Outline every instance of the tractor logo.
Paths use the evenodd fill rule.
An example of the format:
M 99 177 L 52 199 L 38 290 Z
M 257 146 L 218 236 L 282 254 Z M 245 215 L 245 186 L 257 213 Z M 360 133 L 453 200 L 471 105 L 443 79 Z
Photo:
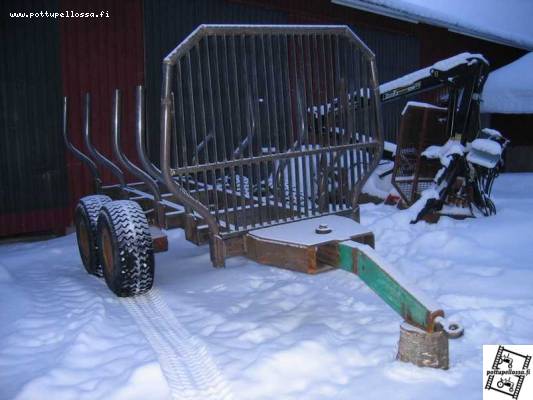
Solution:
M 533 352 L 533 346 L 525 345 L 494 346 L 487 345 L 483 346 L 484 375 L 484 400 L 508 399 L 509 397 L 513 399 L 531 399 L 533 395 L 533 378 L 527 378 L 530 374 L 529 366 Z

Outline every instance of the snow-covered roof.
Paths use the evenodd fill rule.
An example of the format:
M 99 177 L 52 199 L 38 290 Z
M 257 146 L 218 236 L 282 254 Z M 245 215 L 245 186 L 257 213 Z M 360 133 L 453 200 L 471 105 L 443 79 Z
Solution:
M 512 63 L 498 69 L 490 73 L 484 88 L 482 96 L 483 101 L 481 105 L 481 111 L 488 113 L 502 113 L 525 114 L 533 113 L 533 52 L 525 55 Z
M 498 43 L 529 50 L 533 50 L 533 25 L 531 21 L 533 14 L 533 1 L 528 0 L 393 0 L 332 0 L 333 3 L 415 23 L 419 22 L 446 28 L 451 31 Z

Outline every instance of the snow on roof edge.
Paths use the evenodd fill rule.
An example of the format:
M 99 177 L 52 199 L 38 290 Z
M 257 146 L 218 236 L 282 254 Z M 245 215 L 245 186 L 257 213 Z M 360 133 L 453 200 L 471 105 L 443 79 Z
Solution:
M 482 94 L 481 113 L 515 114 L 533 114 L 533 76 L 531 72 L 533 69 L 533 51 L 524 55 L 513 62 L 491 72 L 488 77 Z
M 386 5 L 372 3 L 366 0 L 331 0 L 332 3 L 339 5 L 357 9 L 375 14 L 383 15 L 388 17 L 413 23 L 423 23 L 448 29 L 449 31 L 495 43 L 526 50 L 533 51 L 533 42 L 530 38 L 522 37 L 520 39 L 514 38 L 510 38 L 503 36 L 503 32 L 488 32 L 461 25 L 458 23 L 452 23 L 443 19 L 434 18 L 409 12 L 401 9 L 396 9 Z

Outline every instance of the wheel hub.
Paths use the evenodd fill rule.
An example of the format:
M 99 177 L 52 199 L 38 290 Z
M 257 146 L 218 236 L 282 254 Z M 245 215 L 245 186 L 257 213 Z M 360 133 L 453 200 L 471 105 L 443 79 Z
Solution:
M 113 249 L 111 237 L 108 227 L 104 227 L 102 230 L 102 247 L 103 261 L 102 259 L 103 266 L 109 277 L 112 275 L 114 262 Z
M 89 239 L 88 228 L 83 218 L 82 217 L 79 226 L 79 243 L 81 251 L 82 256 L 85 262 L 88 259 L 90 255 L 90 248 Z

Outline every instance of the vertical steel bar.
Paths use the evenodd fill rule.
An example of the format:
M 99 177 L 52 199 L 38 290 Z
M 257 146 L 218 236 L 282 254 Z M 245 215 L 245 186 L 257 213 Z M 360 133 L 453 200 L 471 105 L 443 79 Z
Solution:
M 308 127 L 308 131 L 311 130 L 311 135 L 308 139 L 308 147 L 315 149 L 317 144 L 317 127 L 314 120 L 315 110 L 315 98 L 314 93 L 316 83 L 313 79 L 313 67 L 316 66 L 318 60 L 312 58 L 312 49 L 315 37 L 310 34 L 304 35 L 305 41 L 305 65 L 306 75 L 308 104 L 307 105 L 309 123 Z M 319 157 L 317 153 L 315 156 L 309 156 L 309 174 L 310 198 L 307 202 L 311 204 L 311 213 L 316 216 L 316 200 L 318 191 L 317 191 L 315 179 L 316 179 L 316 174 L 315 170 L 318 165 Z M 313 52 L 313 53 L 316 58 L 318 55 L 316 51 Z
M 205 107 L 203 81 L 204 77 L 203 70 L 203 66 L 201 54 L 201 41 L 195 46 L 195 50 L 197 63 L 196 67 L 197 71 L 197 78 L 198 88 L 197 92 L 198 96 L 198 103 L 200 118 L 200 131 L 203 137 L 202 140 L 204 144 L 203 150 L 205 163 L 209 163 L 210 159 L 209 146 L 207 142 L 207 127 Z M 204 203 L 208 209 L 211 207 L 208 172 L 204 168 L 203 173 L 204 197 L 205 195 Z M 218 207 L 215 207 L 215 217 L 218 221 Z M 199 157 L 196 164 L 201 164 L 201 160 Z M 197 152 L 201 151 L 197 148 Z
M 160 150 L 160 162 L 162 174 L 168 189 L 172 191 L 174 189 L 175 183 L 170 172 L 170 148 L 171 144 L 170 131 L 170 112 L 171 100 L 170 93 L 171 95 L 172 64 L 169 62 L 163 62 L 163 79 L 161 91 L 161 104 L 160 127 L 161 131 Z
M 376 124 L 376 133 L 375 140 L 381 144 L 384 139 L 383 124 L 380 105 L 381 105 L 380 95 L 379 88 L 379 82 L 377 64 L 375 58 L 371 58 L 371 63 L 372 81 L 374 88 L 374 95 L 373 97 L 375 110 Z
M 215 68 L 215 72 L 214 76 L 215 80 L 215 87 L 217 92 L 216 101 L 216 109 L 217 107 L 216 115 L 211 107 L 213 122 L 213 126 L 216 127 L 218 121 L 218 127 L 216 131 L 220 137 L 222 149 L 221 160 L 217 151 L 216 156 L 217 162 L 221 162 L 223 163 L 227 160 L 226 149 L 227 149 L 226 142 L 226 136 L 224 124 L 224 114 L 222 104 L 221 95 L 220 74 L 218 52 L 218 36 L 213 36 L 213 40 L 214 44 L 213 49 L 213 59 Z M 228 197 L 225 180 L 226 174 L 226 168 L 221 168 L 221 178 L 223 179 L 221 185 L 221 192 L 223 197 L 224 213 L 224 219 L 227 229 L 229 229 L 229 212 Z M 215 142 L 215 148 L 217 148 L 217 142 Z M 209 79 L 211 80 L 211 74 Z
M 354 143 L 355 124 L 354 123 L 356 102 L 355 75 L 354 77 L 353 64 L 354 58 L 353 43 L 348 41 L 345 53 L 345 65 L 348 84 L 347 85 L 347 91 L 349 95 L 348 102 L 348 125 L 347 139 L 349 143 Z M 349 197 L 351 200 L 353 197 L 353 191 L 355 186 L 356 180 L 355 174 L 356 170 L 355 158 L 354 154 L 355 150 L 349 150 L 349 166 L 348 170 L 349 174 L 349 182 L 350 186 Z
M 336 97 L 336 87 L 334 65 L 334 52 L 332 34 L 327 34 L 328 54 L 327 63 L 328 61 L 327 71 L 329 71 L 329 77 L 328 75 L 331 103 L 331 108 L 333 123 L 333 131 L 331 134 L 331 145 L 335 146 L 337 145 L 338 117 L 338 112 L 335 110 L 338 105 L 338 100 Z M 335 172 L 337 161 L 336 152 L 330 150 L 329 169 L 331 175 L 330 179 L 331 187 L 331 192 L 333 195 L 333 199 L 329 206 L 336 212 L 337 210 L 337 201 L 338 197 L 336 184 L 335 181 Z
M 360 50 L 354 46 L 354 53 L 356 56 L 354 62 L 354 74 L 356 106 L 357 107 L 354 114 L 354 133 L 353 139 L 355 143 L 361 142 L 361 125 L 363 108 L 361 93 L 362 95 L 362 90 L 360 68 L 360 59 L 362 55 Z M 356 155 L 357 171 L 357 182 L 362 176 L 362 157 L 363 151 L 358 149 L 355 154 Z
M 259 100 L 260 94 L 258 88 L 258 72 L 257 63 L 256 40 L 256 35 L 250 35 L 251 49 L 250 55 L 251 63 L 250 67 L 251 69 L 251 79 L 252 83 L 251 88 L 251 96 L 250 96 L 252 107 L 252 112 L 255 116 L 256 126 L 257 138 L 258 156 L 261 156 L 263 144 L 262 132 L 261 115 L 259 107 Z M 264 206 L 262 197 L 261 168 L 262 163 L 260 162 L 254 165 L 254 168 L 257 173 L 256 177 L 257 193 L 258 215 L 259 225 L 263 225 L 263 214 Z M 266 210 L 267 218 L 268 220 L 268 207 Z M 252 152 L 253 154 L 253 147 L 251 147 Z
M 363 143 L 366 143 L 368 141 L 369 129 L 369 123 L 368 108 L 369 104 L 368 97 L 368 89 L 369 91 L 368 81 L 367 62 L 366 57 L 362 57 L 362 82 L 364 91 L 363 92 L 364 105 L 363 110 L 363 125 L 364 123 Z M 365 148 L 363 156 L 363 168 L 365 175 L 368 170 L 368 150 L 369 149 Z
M 233 124 L 233 117 L 234 115 L 231 98 L 231 94 L 228 69 L 229 69 L 228 57 L 229 49 L 227 41 L 227 36 L 223 34 L 222 62 L 224 87 L 226 88 L 224 91 L 226 95 L 227 117 L 229 131 L 230 147 L 230 159 L 233 160 L 235 159 L 234 151 L 235 147 L 234 138 L 236 128 Z M 239 230 L 238 208 L 237 195 L 236 180 L 235 171 L 236 167 L 230 167 L 231 175 L 232 209 L 233 207 L 233 222 L 235 230 Z M 236 101 L 238 102 L 238 97 L 236 97 Z M 236 93 L 238 93 L 238 89 L 236 89 Z
M 172 104 L 171 109 L 171 122 L 172 126 L 171 133 L 171 162 L 174 167 L 179 166 L 178 153 L 178 148 L 177 133 L 176 122 L 175 99 L 174 92 L 171 92 L 171 100 Z
M 302 146 L 305 150 L 309 150 L 309 114 L 308 109 L 310 103 L 307 96 L 307 90 L 305 70 L 305 52 L 302 34 L 298 34 L 298 41 L 299 52 L 295 52 L 295 62 L 297 67 L 296 72 L 299 72 L 299 77 L 298 81 L 301 82 L 301 93 L 300 97 L 301 99 L 300 104 L 302 104 L 302 126 L 303 132 L 302 136 L 303 140 Z M 309 217 L 309 204 L 308 181 L 307 156 L 298 157 L 297 163 L 301 161 L 303 190 L 303 197 L 304 215 Z M 298 59 L 298 54 L 302 55 Z
M 289 138 L 286 151 L 292 151 L 295 142 L 293 124 L 293 113 L 290 111 L 293 110 L 293 103 L 291 93 L 291 83 L 289 63 L 289 55 L 290 51 L 288 35 L 284 35 L 284 36 L 284 52 L 283 59 L 284 61 L 283 70 L 285 77 L 284 82 L 286 86 L 286 90 L 287 98 L 284 97 L 285 109 L 287 111 L 287 115 L 289 131 Z M 290 218 L 295 219 L 294 212 L 293 184 L 292 163 L 292 159 L 287 160 L 288 167 L 287 174 L 289 198 Z M 281 161 L 279 165 L 283 165 Z
M 358 74 L 360 86 L 359 93 L 359 110 L 358 117 L 359 115 L 358 128 L 358 139 L 359 143 L 363 143 L 366 141 L 365 134 L 365 115 L 366 101 L 364 83 L 364 56 L 363 52 L 359 49 L 359 54 L 360 56 L 357 63 L 358 67 Z M 365 174 L 365 165 L 366 149 L 361 147 L 359 162 L 362 176 Z
M 330 55 L 329 60 L 330 64 L 332 99 L 334 118 L 335 124 L 333 138 L 333 145 L 336 146 L 339 144 L 339 139 L 341 136 L 342 123 L 341 118 L 341 108 L 338 84 L 337 67 L 336 58 L 337 50 L 335 46 L 335 35 L 330 34 L 329 36 Z M 338 182 L 340 174 L 340 169 L 339 150 L 333 152 L 333 156 L 330 161 L 332 174 L 331 178 L 334 194 L 333 207 L 336 212 L 338 206 L 340 210 L 339 199 L 341 195 L 340 193 L 341 188 Z
M 170 109 L 171 131 L 171 157 L 170 159 L 172 168 L 175 168 L 179 166 L 178 154 L 177 143 L 177 120 L 175 108 L 175 97 L 174 92 L 171 92 L 170 97 L 171 105 Z
M 171 139 L 171 150 L 174 150 L 177 157 L 178 164 L 175 165 L 178 167 L 188 165 L 186 136 L 188 131 L 185 126 L 184 113 L 183 78 L 181 68 L 182 58 L 176 60 L 176 94 L 171 91 L 171 102 L 170 106 L 172 111 L 171 114 L 172 134 L 174 139 L 173 144 Z M 175 175 L 175 179 L 184 187 L 187 192 L 190 192 L 190 181 L 188 173 L 182 173 L 178 175 Z M 190 213 L 193 211 L 186 208 L 186 213 Z M 178 162 L 181 154 L 181 163 Z M 176 96 L 177 95 L 178 99 L 176 102 Z M 175 110 L 177 106 L 179 110 Z M 180 132 L 178 136 L 178 131 Z
M 379 145 L 374 155 L 375 159 L 373 163 L 377 166 L 382 155 L 383 149 L 383 130 L 381 109 L 378 72 L 375 57 L 371 58 L 371 77 L 373 88 L 373 100 L 375 123 L 375 128 L 373 140 L 378 142 Z
M 84 111 L 84 129 L 83 129 L 85 145 L 86 145 L 87 149 L 96 162 L 102 166 L 109 169 L 112 174 L 116 177 L 122 189 L 126 185 L 124 176 L 122 171 L 116 165 L 97 150 L 92 143 L 90 131 L 91 125 L 90 121 L 91 117 L 91 103 L 90 94 L 86 92 L 85 96 Z
M 211 64 L 209 48 L 209 40 L 210 36 L 206 36 L 203 41 L 205 44 L 205 60 L 202 64 L 206 65 L 207 71 L 206 81 L 207 89 L 206 93 L 208 97 L 208 105 L 212 132 L 213 150 L 212 155 L 213 159 L 211 162 L 219 163 L 221 161 L 218 157 L 218 145 L 217 138 L 218 132 L 216 128 L 216 123 L 213 102 L 213 90 L 212 85 Z M 219 218 L 219 201 L 216 174 L 217 169 L 212 169 L 211 171 L 213 195 L 215 205 L 214 210 L 217 221 Z M 223 215 L 227 218 L 227 206 Z M 209 143 L 205 142 L 207 148 L 209 147 Z M 223 205 L 227 205 L 225 201 Z M 226 200 L 224 195 L 224 201 Z
M 178 97 L 178 103 L 177 101 L 178 111 L 177 113 L 180 118 L 177 118 L 176 125 L 179 131 L 179 143 L 177 140 L 174 146 L 182 148 L 181 149 L 182 166 L 188 166 L 188 149 L 190 148 L 187 143 L 187 133 L 185 121 L 184 100 L 182 68 L 182 60 L 181 58 L 176 61 L 176 93 Z M 187 191 L 190 192 L 190 181 L 188 173 L 181 176 L 181 181 Z M 171 107 L 176 108 L 175 96 L 173 96 Z M 185 211 L 190 212 L 190 209 Z
M 326 115 L 326 104 L 322 104 L 322 98 L 321 94 L 324 92 L 320 76 L 320 68 L 323 58 L 323 52 L 319 51 L 319 43 L 320 34 L 313 34 L 313 53 L 316 58 L 316 62 L 314 65 L 312 77 L 311 79 L 317 92 L 316 97 L 317 123 L 315 129 L 315 145 L 322 149 L 325 145 L 324 138 L 324 129 L 323 122 Z M 320 184 L 320 161 L 322 157 L 318 152 L 315 157 L 315 175 L 314 179 L 316 180 L 316 198 L 312 200 L 316 209 L 316 213 L 320 213 L 319 204 L 320 197 L 322 196 Z
M 240 93 L 239 76 L 237 60 L 237 52 L 236 35 L 232 35 L 231 47 L 232 51 L 232 59 L 234 91 L 234 96 L 236 108 L 236 114 L 238 125 L 238 149 L 243 139 L 243 134 L 246 130 L 246 127 L 243 128 L 243 116 L 241 112 L 240 102 L 241 100 Z M 242 164 L 239 167 L 239 180 L 241 203 L 240 215 L 242 215 L 243 229 L 248 228 L 248 222 L 246 216 L 246 198 L 245 194 L 244 171 Z M 238 158 L 243 158 L 243 152 L 237 153 Z M 232 152 L 234 158 L 236 153 Z
M 171 134 L 171 138 L 170 142 L 171 148 L 171 156 L 170 160 L 173 168 L 179 168 L 180 164 L 179 162 L 178 135 L 177 131 L 178 129 L 177 125 L 176 106 L 176 101 L 174 92 L 172 91 L 170 94 L 170 112 Z M 175 178 L 179 181 L 181 185 L 186 187 L 189 191 L 189 182 L 187 178 L 187 174 L 181 174 Z M 178 79 L 177 75 L 175 79 Z
M 297 136 L 293 145 L 292 151 L 299 151 L 302 147 L 302 140 L 304 136 L 304 128 L 302 123 L 303 113 L 301 99 L 300 81 L 297 74 L 298 67 L 297 66 L 298 60 L 297 53 L 298 51 L 295 38 L 296 34 L 291 34 L 292 59 L 290 65 L 292 65 L 293 73 L 292 75 L 293 79 L 293 85 L 295 92 L 295 98 L 292 102 L 296 107 L 296 129 Z M 297 217 L 300 218 L 302 213 L 301 210 L 302 203 L 301 194 L 302 189 L 301 185 L 300 162 L 300 157 L 292 158 L 290 159 L 294 163 L 296 188 L 295 192 L 297 211 Z
M 331 146 L 331 133 L 334 128 L 334 121 L 331 121 L 331 113 L 333 109 L 333 104 L 329 102 L 329 98 L 330 90 L 329 91 L 330 82 L 328 82 L 327 52 L 326 41 L 326 34 L 322 34 L 320 44 L 320 52 L 322 56 L 322 70 L 323 74 L 318 78 L 322 81 L 323 87 L 323 100 L 325 133 L 323 133 L 324 137 L 322 141 L 323 145 L 327 150 L 321 153 L 319 184 L 320 198 L 320 213 L 329 212 L 329 197 L 331 195 L 328 182 L 329 168 L 329 163 L 328 159 L 331 160 L 332 156 L 330 148 Z
M 341 96 L 343 123 L 343 130 L 342 143 L 345 144 L 351 143 L 352 122 L 351 99 L 353 96 L 351 93 L 351 76 L 348 61 L 349 43 L 343 35 L 338 38 L 339 50 L 339 54 L 338 58 L 341 74 Z M 343 153 L 343 174 L 342 178 L 344 195 L 342 202 L 342 204 L 345 209 L 349 207 L 351 196 L 351 168 L 352 150 L 345 150 Z
M 340 127 L 339 131 L 340 139 L 340 144 L 345 144 L 346 140 L 345 139 L 348 133 L 346 120 L 347 102 L 346 81 L 345 83 L 346 73 L 343 77 L 341 67 L 341 44 L 338 33 L 335 37 L 335 71 L 337 86 L 337 93 L 339 113 L 339 121 Z M 347 196 L 346 189 L 347 189 L 344 184 L 345 180 L 344 173 L 348 174 L 347 167 L 347 154 L 346 150 L 340 150 L 340 154 L 337 155 L 339 173 L 338 174 L 338 179 L 340 203 L 338 208 L 343 209 L 347 208 L 345 200 Z
M 199 165 L 198 142 L 197 137 L 196 119 L 194 97 L 194 89 L 192 73 L 192 66 L 190 52 L 187 52 L 185 58 L 186 56 L 187 74 L 187 82 L 189 102 L 191 130 L 192 146 L 194 150 L 194 155 L 192 165 Z M 199 199 L 198 173 L 195 173 L 195 187 L 194 196 L 198 201 Z
M 371 77 L 372 71 L 370 67 L 369 70 L 369 75 L 370 75 L 368 95 L 369 105 L 369 128 L 368 141 L 371 142 L 375 141 L 376 139 L 375 135 L 376 131 L 376 121 L 374 117 L 375 116 L 374 99 L 374 94 L 371 88 L 372 75 Z
M 269 136 L 274 135 L 274 139 L 275 153 L 281 152 L 279 135 L 287 133 L 285 131 L 281 132 L 278 123 L 278 113 L 277 111 L 279 102 L 276 90 L 276 84 L 274 70 L 274 65 L 275 61 L 272 40 L 272 35 L 268 34 L 267 37 L 267 45 L 268 43 L 267 53 L 269 62 L 268 75 L 268 92 L 269 96 L 267 96 L 268 118 L 269 120 L 272 115 L 273 123 L 273 127 L 269 127 L 270 134 Z M 274 161 L 272 163 L 272 186 L 274 206 L 276 221 L 280 221 L 278 188 L 276 186 L 276 178 L 277 172 Z M 276 53 L 276 59 L 279 59 L 278 55 Z M 272 146 L 271 141 L 268 146 Z
M 144 90 L 143 86 L 137 86 L 136 89 L 135 118 L 135 129 L 136 143 L 142 141 L 146 127 L 144 100 Z M 161 227 L 164 222 L 162 212 L 162 207 L 158 207 L 161 200 L 161 195 L 159 187 L 156 180 L 150 176 L 150 174 L 130 162 L 128 163 L 138 171 L 139 176 L 148 186 L 154 197 L 154 207 L 156 207 L 156 221 L 160 227 Z M 125 156 L 124 156 L 126 162 L 130 161 Z M 161 208 L 159 213 L 157 208 Z
M 120 159 L 120 153 L 118 149 L 121 136 L 121 115 L 122 102 L 121 93 L 119 89 L 115 89 L 112 101 L 112 124 L 111 128 L 112 134 L 112 149 L 116 158 Z
M 77 159 L 88 167 L 93 177 L 94 183 L 94 193 L 101 193 L 101 188 L 102 182 L 98 170 L 94 161 L 82 152 L 71 143 L 68 137 L 68 98 L 65 96 L 63 99 L 62 129 L 63 138 L 67 148 Z
M 254 122 L 253 110 L 251 102 L 252 102 L 250 90 L 250 83 L 248 77 L 248 66 L 246 44 L 246 35 L 242 34 L 240 37 L 240 45 L 242 61 L 244 86 L 245 97 L 245 110 L 244 114 L 245 118 L 245 128 L 247 131 L 247 143 L 248 157 L 249 161 L 247 165 L 248 179 L 248 188 L 249 204 L 251 219 L 251 226 L 256 227 L 253 187 L 254 187 L 253 158 L 254 158 L 253 151 Z M 243 157 L 247 154 L 243 152 Z
M 141 86 L 137 86 L 137 96 L 138 102 L 137 107 L 141 107 L 140 108 L 142 114 L 137 122 L 142 125 L 142 129 L 137 130 L 136 143 L 136 147 L 138 158 L 140 162 L 142 167 L 150 176 L 158 181 L 163 183 L 163 178 L 161 174 L 161 171 L 154 166 L 147 156 L 145 147 L 146 141 L 146 125 L 145 120 L 146 112 L 145 107 L 144 88 Z
M 276 116 L 274 113 L 274 109 L 271 108 L 271 84 L 272 82 L 269 74 L 270 70 L 267 71 L 267 60 L 266 56 L 268 51 L 265 45 L 265 35 L 261 33 L 260 38 L 261 51 L 262 69 L 262 76 L 264 80 L 265 95 L 263 101 L 265 106 L 266 122 L 266 136 L 267 156 L 272 154 L 272 135 L 278 135 L 277 129 L 272 129 L 273 125 L 277 125 Z M 267 220 L 270 224 L 274 219 L 279 220 L 278 208 L 274 205 L 271 210 L 270 181 L 269 183 L 270 175 L 269 169 L 270 161 L 265 161 L 264 182 Z M 272 59 L 270 58 L 269 64 L 272 65 Z
M 280 109 L 280 129 L 282 134 L 278 136 L 279 138 L 278 148 L 277 152 L 279 153 L 287 151 L 288 147 L 288 140 L 289 130 L 286 117 L 286 111 L 287 109 L 285 105 L 286 98 L 284 81 L 285 77 L 284 71 L 283 42 L 280 35 L 274 36 L 277 40 L 277 52 L 273 59 L 276 64 L 276 71 L 279 71 L 279 76 L 276 82 L 278 96 L 276 98 L 275 105 Z M 281 159 L 276 162 L 274 190 L 279 194 L 281 190 L 281 205 L 284 213 L 283 220 L 287 221 L 290 216 L 287 211 L 286 181 L 284 171 L 285 165 Z M 286 38 L 284 34 L 282 38 Z

